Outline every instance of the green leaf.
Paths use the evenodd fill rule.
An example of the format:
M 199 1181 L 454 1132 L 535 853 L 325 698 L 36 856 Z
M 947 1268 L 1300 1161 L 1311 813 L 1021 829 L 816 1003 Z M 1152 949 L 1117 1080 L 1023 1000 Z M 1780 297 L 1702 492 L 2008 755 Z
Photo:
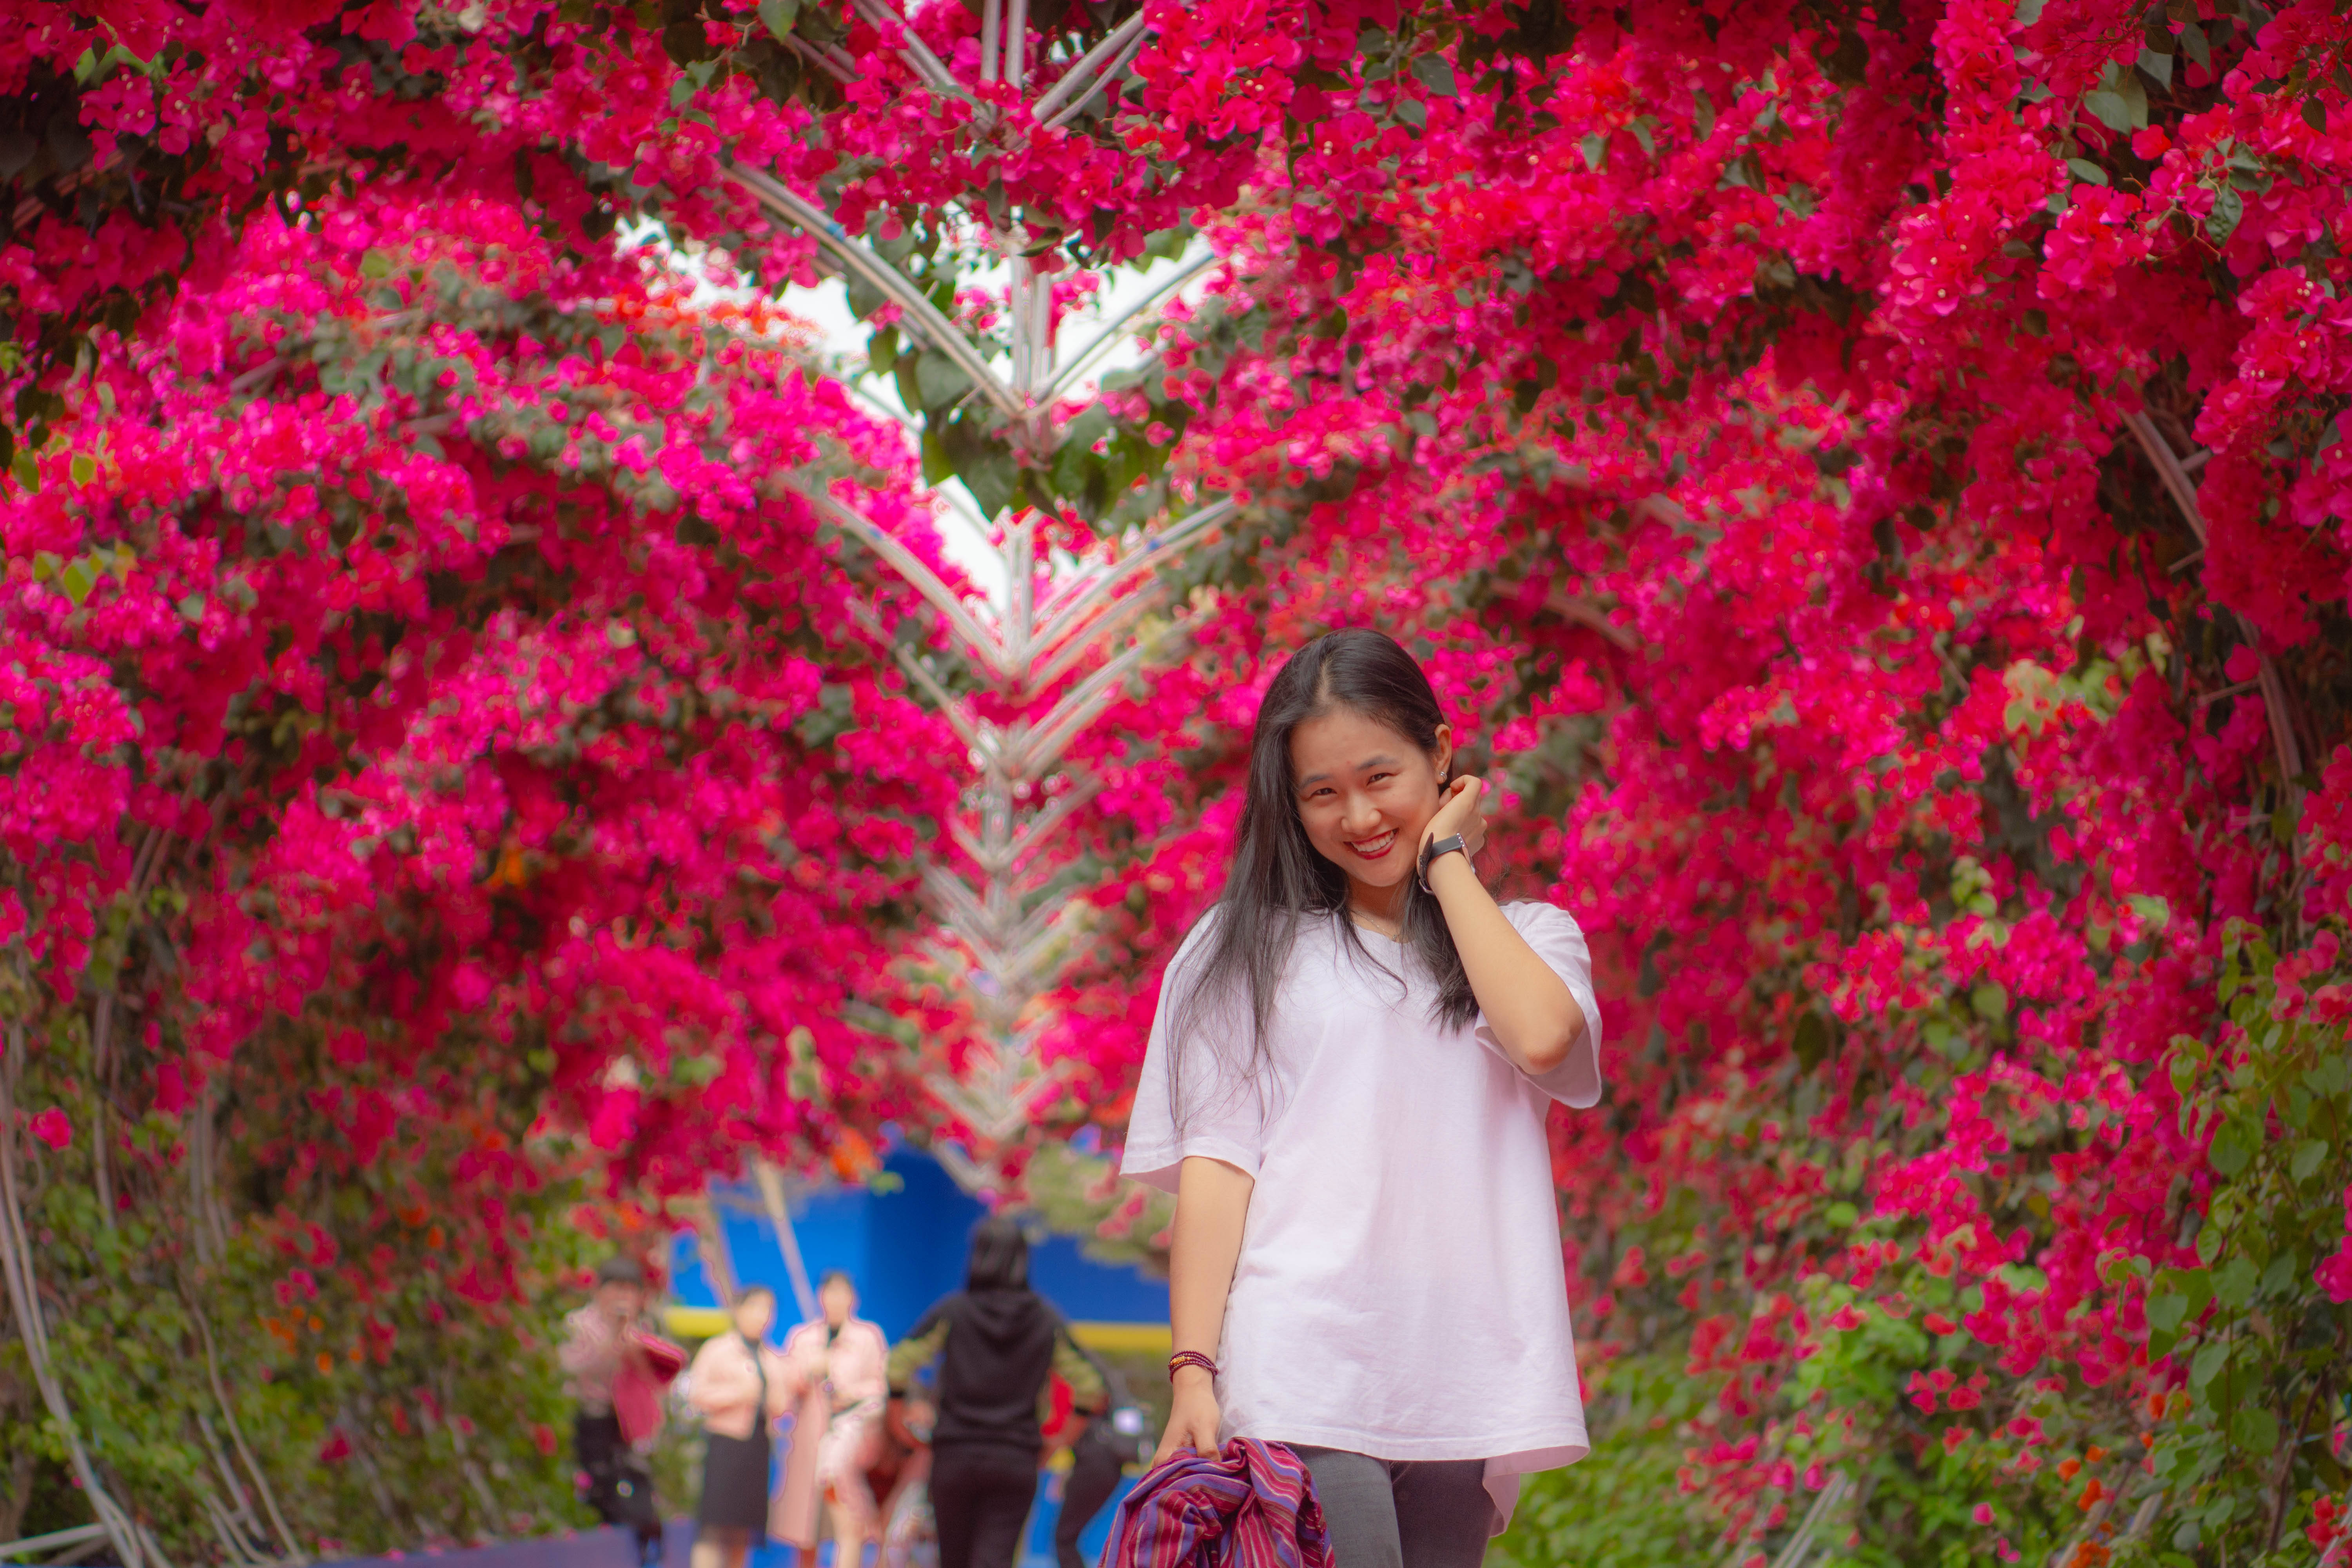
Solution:
M 2188 1100 L 2196 1083 L 2200 1070 L 2198 1064 L 2186 1055 L 2174 1054 L 2168 1063 L 2168 1076 L 2177 1096 L 2184 1101 Z
M 1695 88 L 1693 91 L 1694 104 L 1694 128 L 1696 139 L 1703 142 L 1711 136 L 1717 121 L 1717 111 L 1710 99 L 1704 89 Z
M 1427 113 L 1425 105 L 1417 99 L 1400 99 L 1395 105 L 1395 111 L 1398 119 L 1416 130 L 1425 128 Z
M 2201 1394 L 2225 1366 L 2231 1348 L 2226 1340 L 2209 1344 L 2200 1349 L 2191 1363 L 2189 1384 L 2193 1393 Z
M 2205 225 L 2209 237 L 2216 246 L 2223 245 L 2235 231 L 2243 215 L 2243 197 L 2233 185 L 2224 185 L 2217 193 Z
M 2107 173 L 2098 164 L 2088 160 L 2077 158 L 2070 158 L 2065 161 L 2067 167 L 2081 183 L 2106 187 L 2110 183 Z
M 1011 500 L 1019 473 L 1011 450 L 975 411 L 967 409 L 951 420 L 934 423 L 931 429 L 937 433 L 936 458 L 942 478 L 950 473 L 962 480 L 984 516 L 993 518 Z M 934 457 L 930 437 L 926 436 L 926 469 L 930 472 Z
M 890 300 L 882 289 L 871 282 L 857 268 L 848 268 L 844 279 L 848 305 L 854 317 L 862 320 L 866 318 Z
M 95 584 L 98 571 L 84 557 L 67 563 L 58 574 L 58 580 L 61 590 L 74 605 L 79 606 L 86 600 Z
M 2327 116 L 2326 106 L 2315 94 L 2305 99 L 2302 107 L 2302 115 L 2306 123 L 2315 131 L 2325 132 L 2326 129 Z
M 184 618 L 192 622 L 201 621 L 205 605 L 205 596 L 200 593 L 188 595 L 178 602 L 176 608 Z
M 2210 1274 L 2204 1268 L 2178 1269 L 2168 1268 L 2158 1271 L 2152 1282 L 2154 1291 L 2180 1295 L 2185 1304 L 2183 1321 L 2194 1322 L 2212 1299 L 2213 1288 Z
M 2215 1298 L 2224 1306 L 2233 1310 L 2242 1310 L 2252 1302 L 2260 1273 L 2250 1258 L 2239 1254 L 2231 1258 L 2213 1276 L 2213 1291 Z
M 773 37 L 782 42 L 792 31 L 796 22 L 800 0 L 761 0 L 758 10 L 761 20 Z
M 2158 83 L 2160 88 L 2168 90 L 2171 85 L 2172 56 L 2143 48 L 2137 61 L 2137 68 Z
M 2185 25 L 2179 37 L 2182 49 L 2197 66 L 2210 71 L 2213 66 L 2209 43 L 2200 26 L 2194 20 Z
M 1428 54 L 1418 57 L 1412 63 L 1412 73 L 1433 93 L 1439 97 L 1453 98 L 1458 96 L 1459 89 L 1452 64 L 1439 55 Z
M 2298 1184 L 2309 1180 L 2326 1159 L 2330 1146 L 2324 1139 L 2306 1139 L 2296 1145 L 2290 1163 L 2292 1177 Z
M 1850 1229 L 1858 1222 L 1859 1215 L 1855 1205 L 1848 1202 L 1840 1201 L 1832 1203 L 1823 1211 L 1823 1219 L 1834 1229 Z
M 1597 132 L 1584 135 L 1580 143 L 1580 150 L 1589 169 L 1597 172 L 1602 168 L 1606 155 L 1608 139 L 1605 133 Z
M 2242 1121 L 2233 1118 L 2225 1121 L 2215 1133 L 2209 1150 L 2209 1162 L 2215 1172 L 2225 1177 L 2233 1177 L 2247 1168 L 2259 1146 L 2259 1140 L 2255 1131 Z
M 1112 420 L 1100 404 L 1089 407 L 1069 425 L 1055 455 L 1049 473 L 1050 484 L 1057 495 L 1078 510 L 1090 521 L 1098 521 L 1110 501 L 1106 462 L 1093 448 L 1112 433 Z
M 16 483 L 29 494 L 38 493 L 39 479 L 37 460 L 30 450 L 17 449 L 12 455 L 9 467 Z
M 2136 72 L 2109 62 L 2099 85 L 2086 93 L 2083 100 L 2085 109 L 2114 131 L 2126 135 L 2147 126 L 2147 108 L 2145 90 Z
M 2045 0 L 2020 0 L 2015 8 L 2015 19 L 2021 26 L 2030 26 L 2038 20 L 2044 7 Z
M 2276 1450 L 2280 1436 L 2278 1422 L 2271 1410 L 2255 1405 L 2238 1409 L 2231 1423 L 2231 1434 L 2239 1449 L 2255 1458 L 2265 1457 Z
M 928 410 L 940 409 L 953 404 L 971 387 L 971 378 L 956 362 L 939 349 L 926 349 L 917 360 L 914 377 L 921 406 Z
M 90 454 L 76 453 L 70 458 L 69 468 L 72 482 L 78 485 L 88 485 L 94 481 L 97 470 L 95 459 Z

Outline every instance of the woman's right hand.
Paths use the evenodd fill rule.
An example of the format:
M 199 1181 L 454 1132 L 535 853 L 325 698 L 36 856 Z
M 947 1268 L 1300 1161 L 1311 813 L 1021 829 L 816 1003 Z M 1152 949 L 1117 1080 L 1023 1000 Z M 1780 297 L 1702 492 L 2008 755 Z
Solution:
M 1221 1415 L 1212 1378 L 1204 1369 L 1190 1366 L 1179 1369 L 1173 1387 L 1171 1418 L 1151 1463 L 1155 1467 L 1181 1450 L 1189 1448 L 1202 1457 L 1213 1457 L 1220 1451 L 1219 1432 Z

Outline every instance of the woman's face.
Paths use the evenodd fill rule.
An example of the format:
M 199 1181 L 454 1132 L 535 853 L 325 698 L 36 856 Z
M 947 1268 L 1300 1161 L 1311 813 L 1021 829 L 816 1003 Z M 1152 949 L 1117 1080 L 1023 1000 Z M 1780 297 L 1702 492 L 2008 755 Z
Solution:
M 1397 731 L 1351 710 L 1339 707 L 1297 726 L 1290 743 L 1295 800 L 1309 840 L 1318 853 L 1346 872 L 1353 893 L 1381 900 L 1413 873 L 1421 833 L 1442 805 L 1442 780 L 1451 760 L 1450 730 L 1439 727 L 1435 752 L 1425 752 Z
M 849 1321 L 855 1310 L 858 1299 L 854 1286 L 845 1279 L 835 1278 L 826 1282 L 820 1290 L 820 1301 L 824 1320 L 832 1328 L 840 1328 Z
M 751 1294 L 740 1299 L 733 1313 L 736 1328 L 745 1338 L 756 1342 L 764 1338 L 774 1321 L 775 1309 L 773 1299 L 766 1294 Z

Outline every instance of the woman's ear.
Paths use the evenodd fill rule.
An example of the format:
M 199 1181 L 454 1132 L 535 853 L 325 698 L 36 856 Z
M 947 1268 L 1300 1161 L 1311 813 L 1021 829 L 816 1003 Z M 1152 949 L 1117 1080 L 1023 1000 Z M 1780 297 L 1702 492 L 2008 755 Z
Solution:
M 1450 782 L 1454 752 L 1452 732 L 1449 725 L 1441 723 L 1434 731 L 1433 760 L 1441 787 Z

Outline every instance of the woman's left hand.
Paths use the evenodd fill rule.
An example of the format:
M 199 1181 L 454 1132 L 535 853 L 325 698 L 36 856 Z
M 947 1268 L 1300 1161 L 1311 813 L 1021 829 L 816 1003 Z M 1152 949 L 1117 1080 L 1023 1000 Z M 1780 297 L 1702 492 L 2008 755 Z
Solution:
M 1468 774 L 1454 781 L 1444 788 L 1440 807 L 1423 832 L 1419 847 L 1423 847 L 1435 840 L 1459 833 L 1471 858 L 1483 847 L 1486 822 L 1480 808 L 1484 791 L 1483 782 Z

